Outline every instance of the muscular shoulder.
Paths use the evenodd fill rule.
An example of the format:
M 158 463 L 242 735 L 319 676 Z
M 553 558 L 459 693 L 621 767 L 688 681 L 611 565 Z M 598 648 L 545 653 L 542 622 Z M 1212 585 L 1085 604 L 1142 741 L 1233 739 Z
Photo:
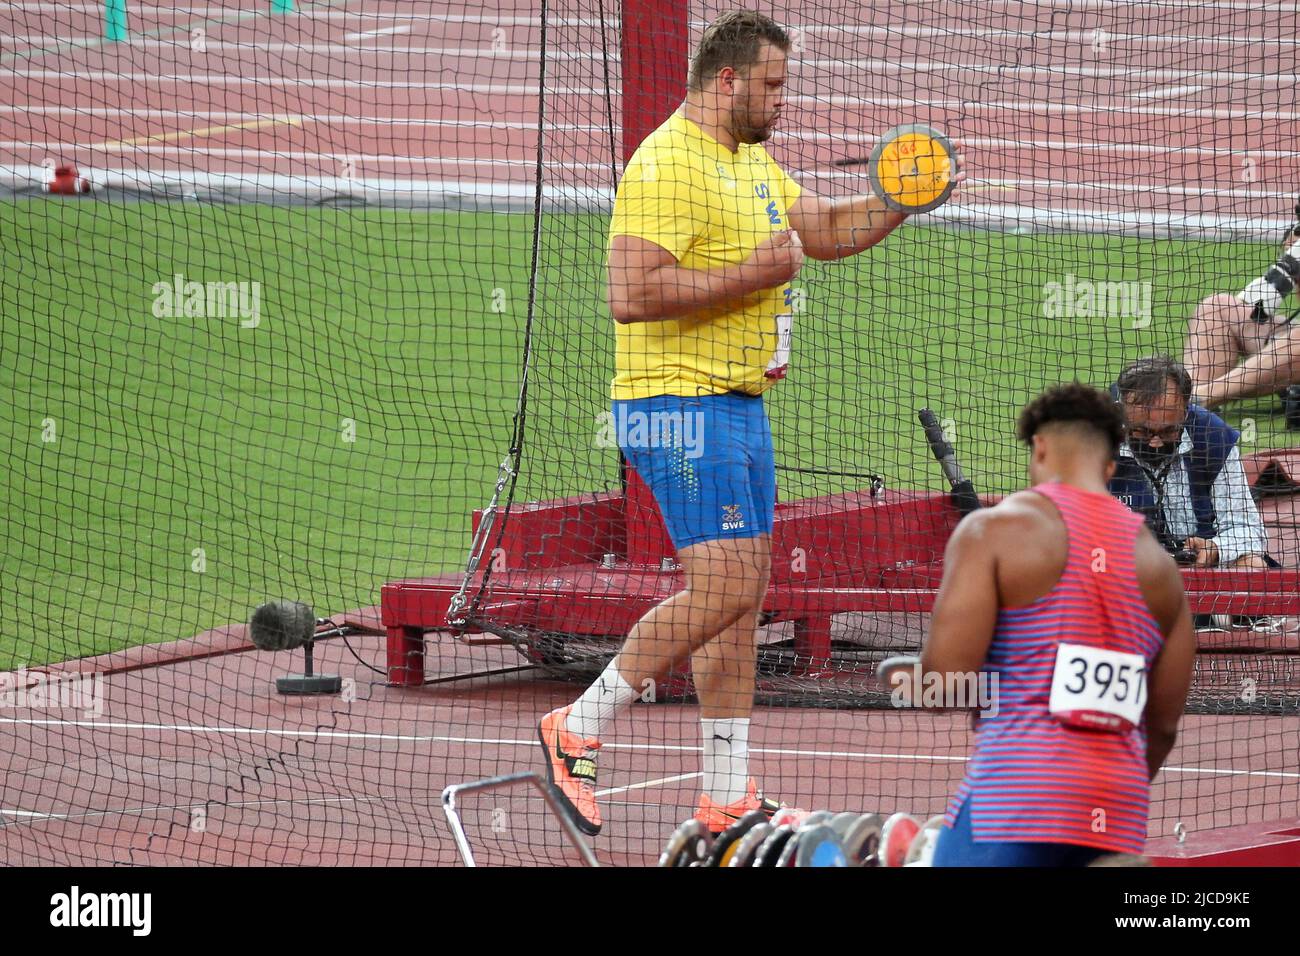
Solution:
M 1063 523 L 1050 502 L 1036 493 L 1025 491 L 1010 495 L 994 507 L 976 511 L 963 520 L 954 537 L 960 550 L 975 549 L 993 564 L 1001 604 L 1005 607 L 1015 607 L 1029 603 L 1045 594 L 1057 581 L 1065 565 L 1067 546 Z
M 634 167 L 645 166 L 653 173 L 664 178 L 688 175 L 690 171 L 704 167 L 707 159 L 700 136 L 679 116 L 674 115 L 649 134 L 637 148 L 628 164 L 629 173 Z
M 1061 523 L 1052 505 L 1042 496 L 1030 491 L 1021 491 L 1008 496 L 995 506 L 978 510 L 963 520 L 960 530 L 967 535 L 990 543 L 1004 539 L 1013 542 L 1023 536 L 1059 530 Z
M 639 146 L 629 161 L 619 184 L 628 188 L 636 186 L 648 191 L 663 190 L 677 184 L 685 184 L 696 178 L 703 163 L 699 157 L 678 145 L 670 138 L 648 140 Z
M 648 135 L 633 153 L 620 180 L 620 192 L 633 191 L 650 195 L 689 185 L 700 180 L 705 158 L 696 139 L 691 137 L 670 119 Z

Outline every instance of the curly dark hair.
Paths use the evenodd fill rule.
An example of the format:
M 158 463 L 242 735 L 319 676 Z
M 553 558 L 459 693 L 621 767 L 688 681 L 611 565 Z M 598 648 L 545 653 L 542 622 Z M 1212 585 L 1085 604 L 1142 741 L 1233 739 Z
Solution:
M 1109 395 L 1084 384 L 1076 382 L 1049 388 L 1023 408 L 1018 420 L 1017 431 L 1019 439 L 1028 445 L 1041 428 L 1058 423 L 1083 426 L 1105 443 L 1113 457 L 1124 439 L 1125 433 L 1121 408 Z
M 742 75 L 758 61 L 762 43 L 766 41 L 784 52 L 789 52 L 791 42 L 789 36 L 776 22 L 763 14 L 751 11 L 729 11 L 721 14 L 705 29 L 691 63 L 688 85 L 691 91 L 698 92 L 721 69 L 729 65 Z

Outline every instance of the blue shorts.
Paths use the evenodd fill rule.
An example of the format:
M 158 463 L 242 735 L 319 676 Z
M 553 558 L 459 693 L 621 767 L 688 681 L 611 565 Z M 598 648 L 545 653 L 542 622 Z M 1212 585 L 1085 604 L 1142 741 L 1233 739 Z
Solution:
M 698 397 L 664 396 L 613 402 L 614 427 L 624 456 L 653 493 L 675 548 L 679 550 L 703 542 L 729 538 L 745 538 L 772 533 L 776 488 L 774 457 L 770 428 L 761 397 L 732 392 Z
M 944 828 L 940 833 L 932 861 L 933 867 L 1083 867 L 1108 852 L 1100 849 L 1073 844 L 995 841 L 991 842 L 976 842 L 971 828 L 970 815 L 971 799 L 967 798 L 960 809 L 951 828 Z

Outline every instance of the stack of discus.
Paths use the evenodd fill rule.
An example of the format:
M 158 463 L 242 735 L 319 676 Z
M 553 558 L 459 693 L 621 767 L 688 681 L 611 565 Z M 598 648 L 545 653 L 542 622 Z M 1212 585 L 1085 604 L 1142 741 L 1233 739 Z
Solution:
M 922 824 L 914 817 L 902 812 L 883 818 L 878 814 L 811 812 L 783 808 L 770 818 L 758 809 L 747 814 L 716 836 L 695 818 L 685 822 L 673 833 L 658 862 L 660 867 L 882 867 L 929 866 L 944 817 L 936 816 Z

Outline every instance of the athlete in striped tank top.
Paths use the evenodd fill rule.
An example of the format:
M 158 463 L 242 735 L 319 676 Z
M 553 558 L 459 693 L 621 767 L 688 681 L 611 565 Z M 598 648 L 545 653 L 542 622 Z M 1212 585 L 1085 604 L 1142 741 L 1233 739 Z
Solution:
M 995 507 L 973 513 L 958 526 L 946 548 L 945 569 L 920 667 L 924 674 L 996 674 L 996 712 L 979 718 L 969 771 L 952 800 L 934 858 L 934 866 L 1082 866 L 1106 852 L 1142 853 L 1146 837 L 1150 783 L 1172 748 L 1190 684 L 1195 642 L 1178 567 L 1136 516 L 1106 491 L 1124 429 L 1119 408 L 1099 391 L 1077 384 L 1051 388 L 1022 411 L 1018 437 L 1031 447 L 1030 490 L 1011 495 Z

